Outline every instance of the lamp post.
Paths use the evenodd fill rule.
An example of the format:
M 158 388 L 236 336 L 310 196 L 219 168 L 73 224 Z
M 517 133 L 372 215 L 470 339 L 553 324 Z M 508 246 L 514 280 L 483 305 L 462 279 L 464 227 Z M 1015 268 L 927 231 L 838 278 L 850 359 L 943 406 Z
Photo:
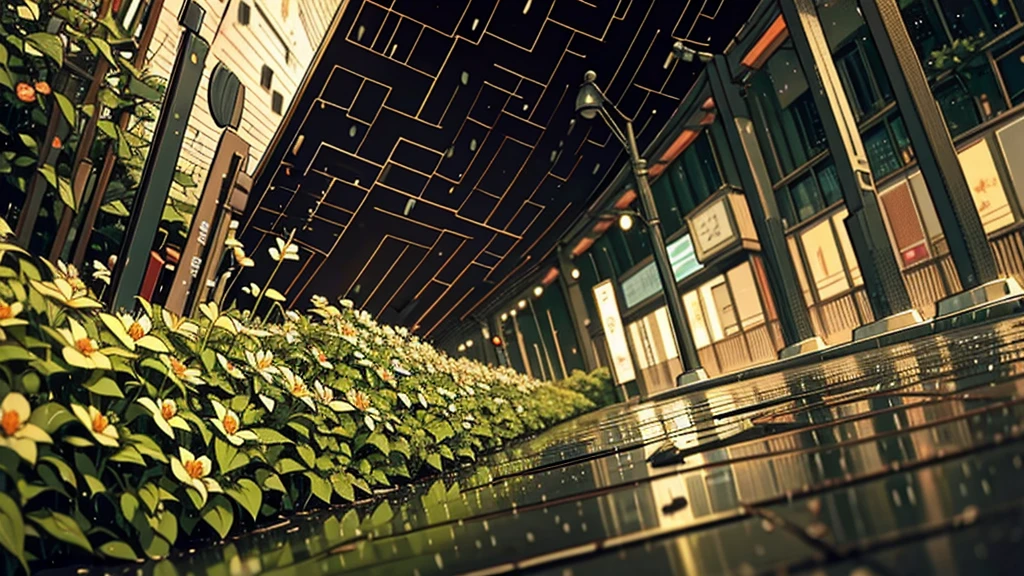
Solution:
M 684 311 L 669 258 L 659 217 L 648 178 L 647 161 L 640 156 L 631 119 L 627 117 L 611 104 L 596 85 L 596 72 L 587 71 L 575 102 L 576 112 L 584 119 L 592 119 L 599 116 L 608 126 L 611 131 L 627 150 L 637 185 L 637 189 L 650 238 L 654 259 L 662 284 L 674 335 L 684 372 L 676 377 L 676 385 L 681 386 L 708 378 L 701 366 L 694 342 L 689 332 Z M 612 110 L 625 121 L 625 132 L 616 123 L 607 109 Z

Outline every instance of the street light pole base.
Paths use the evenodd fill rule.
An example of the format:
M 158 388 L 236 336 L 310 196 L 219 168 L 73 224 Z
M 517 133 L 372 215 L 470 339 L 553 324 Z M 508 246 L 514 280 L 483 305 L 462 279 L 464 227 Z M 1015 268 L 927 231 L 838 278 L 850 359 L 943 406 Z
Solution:
M 782 360 L 808 353 L 825 349 L 827 346 L 821 337 L 816 336 L 793 344 L 783 349 L 779 355 L 779 359 Z
M 1008 297 L 1024 295 L 1024 291 L 1015 278 L 1002 278 L 953 295 L 937 302 L 936 317 L 942 317 L 958 313 L 973 307 L 993 302 Z
M 676 377 L 676 387 L 683 387 L 697 383 L 708 379 L 708 376 L 706 372 L 703 368 L 698 368 L 681 374 Z
M 853 341 L 859 341 L 909 327 L 923 322 L 921 315 L 916 309 L 910 309 L 881 319 L 857 328 L 853 332 Z

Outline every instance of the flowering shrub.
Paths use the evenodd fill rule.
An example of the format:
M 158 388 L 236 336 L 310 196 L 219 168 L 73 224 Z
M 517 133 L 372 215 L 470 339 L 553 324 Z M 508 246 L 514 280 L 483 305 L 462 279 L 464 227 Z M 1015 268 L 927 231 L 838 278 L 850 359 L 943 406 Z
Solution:
M 244 532 L 277 515 L 364 498 L 373 491 L 471 462 L 483 452 L 594 407 L 577 392 L 533 381 L 512 371 L 448 357 L 403 330 L 377 325 L 368 314 L 316 297 L 307 315 L 283 311 L 273 290 L 253 288 L 274 302 L 283 322 L 267 324 L 248 312 L 222 309 L 216 302 L 201 305 L 197 318 L 184 318 L 141 301 L 138 314 L 106 314 L 73 267 L 49 264 L 8 243 L 0 242 L 0 546 L 6 575 L 45 561 L 49 567 L 91 555 L 124 560 L 161 557 L 185 541 Z M 286 242 L 273 259 L 290 259 L 294 253 Z

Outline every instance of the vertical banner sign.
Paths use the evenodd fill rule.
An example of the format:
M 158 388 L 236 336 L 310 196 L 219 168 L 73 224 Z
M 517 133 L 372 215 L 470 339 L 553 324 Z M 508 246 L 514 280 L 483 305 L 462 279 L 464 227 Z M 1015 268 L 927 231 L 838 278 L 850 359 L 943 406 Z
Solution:
M 636 379 L 635 372 L 621 318 L 613 284 L 611 280 L 607 280 L 594 286 L 593 291 L 612 362 L 613 374 L 616 384 L 623 384 Z

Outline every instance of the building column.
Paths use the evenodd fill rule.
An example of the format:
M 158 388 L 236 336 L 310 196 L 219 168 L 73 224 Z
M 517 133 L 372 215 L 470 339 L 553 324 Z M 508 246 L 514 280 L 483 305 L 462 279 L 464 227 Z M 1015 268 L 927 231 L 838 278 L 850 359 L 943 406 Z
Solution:
M 919 322 L 921 317 L 913 308 L 880 211 L 875 185 L 861 138 L 845 92 L 834 64 L 827 40 L 818 18 L 814 0 L 780 0 L 780 6 L 785 22 L 822 123 L 849 215 L 845 222 L 861 271 L 870 304 L 876 321 L 855 331 L 854 338 L 859 339 Z
M 772 298 L 778 312 L 785 348 L 782 352 L 783 357 L 825 348 L 824 342 L 815 335 L 809 312 L 799 286 L 795 267 L 786 243 L 784 229 L 766 165 L 758 143 L 749 111 L 737 85 L 732 80 L 726 58 L 717 54 L 706 69 L 714 102 L 726 136 L 728 147 L 738 171 L 739 184 L 743 190 L 761 246 L 761 251 Z
M 583 295 L 578 279 L 573 277 L 572 273 L 575 268 L 566 249 L 561 248 L 557 251 L 558 255 L 559 273 L 558 277 L 565 296 L 566 304 L 573 326 L 579 352 L 586 371 L 590 372 L 598 368 L 599 364 L 595 355 L 588 328 L 590 322 Z
M 860 10 L 875 43 L 932 200 L 960 282 L 968 294 L 974 289 L 998 280 L 998 268 L 946 123 L 930 88 L 926 75 L 904 22 L 897 0 L 859 0 Z M 965 306 L 942 306 L 940 301 L 939 314 L 953 312 L 949 309 Z M 968 297 L 962 304 L 973 305 L 976 299 Z

